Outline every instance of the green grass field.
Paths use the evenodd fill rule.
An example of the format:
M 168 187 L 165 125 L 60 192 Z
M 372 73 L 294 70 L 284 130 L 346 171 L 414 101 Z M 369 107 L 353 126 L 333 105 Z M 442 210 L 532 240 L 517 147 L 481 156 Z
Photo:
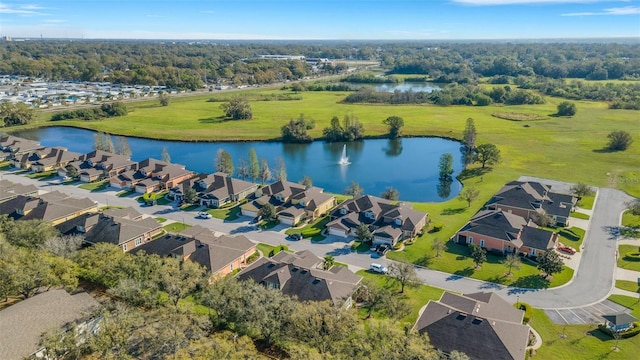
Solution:
M 617 266 L 624 269 L 636 271 L 640 271 L 640 261 L 631 261 L 625 260 L 625 254 L 627 253 L 640 251 L 639 246 L 627 245 L 620 245 L 618 248 L 619 257 L 617 262 Z
M 579 219 L 589 220 L 590 218 L 590 216 L 586 214 L 578 212 L 573 212 L 570 214 L 570 218 L 571 217 Z
M 581 208 L 591 210 L 593 207 L 595 199 L 595 196 L 584 196 L 578 201 L 577 206 Z
M 321 234 L 329 220 L 328 216 L 317 218 L 314 222 L 313 222 L 301 228 L 292 228 L 285 231 L 285 234 L 289 235 L 295 233 L 300 233 L 305 239 L 309 239 L 312 241 L 320 241 L 325 239 L 325 236 Z
M 624 290 L 633 292 L 640 293 L 640 287 L 637 282 L 624 280 L 616 280 L 615 285 L 616 287 Z
M 189 227 L 191 227 L 191 225 L 175 222 L 170 224 L 163 226 L 163 229 L 168 232 L 177 233 L 178 233 Z
M 629 211 L 625 211 L 623 214 L 621 222 L 622 226 L 633 227 L 640 227 L 640 216 L 636 215 L 634 215 Z
M 572 360 L 577 359 L 609 359 L 613 360 L 634 359 L 640 351 L 640 340 L 638 336 L 632 338 L 620 340 L 618 344 L 619 351 L 611 351 L 615 344 L 615 340 L 599 331 L 596 325 L 568 325 L 564 326 L 553 323 L 541 309 L 534 309 L 530 324 L 541 336 L 543 340 L 543 346 L 536 353 L 532 359 Z M 640 303 L 634 298 L 618 295 L 613 295 L 608 299 L 633 309 L 632 314 L 636 317 L 640 316 Z M 563 333 L 566 337 L 562 337 Z
M 105 180 L 101 181 L 88 183 L 84 183 L 78 186 L 80 187 L 80 188 L 88 190 L 92 192 L 94 192 L 104 190 L 109 187 L 109 182 L 108 180 Z
M 231 206 L 233 207 L 228 207 L 220 209 L 210 209 L 205 211 L 209 213 L 214 217 L 219 219 L 231 221 L 237 219 L 240 215 L 241 210 L 239 206 Z
M 558 232 L 560 237 L 559 241 L 563 244 L 574 248 L 579 252 L 584 239 L 585 232 L 582 228 L 572 227 L 567 229 L 562 229 Z

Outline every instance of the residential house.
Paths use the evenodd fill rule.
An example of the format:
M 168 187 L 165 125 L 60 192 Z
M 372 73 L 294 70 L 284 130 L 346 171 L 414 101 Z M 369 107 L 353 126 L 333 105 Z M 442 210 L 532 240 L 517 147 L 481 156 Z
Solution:
M 303 185 L 286 181 L 279 181 L 257 190 L 255 194 L 256 199 L 242 206 L 241 211 L 244 216 L 249 216 L 253 217 L 257 216 L 260 209 L 268 203 L 272 204 L 276 208 L 278 220 L 283 224 L 294 226 L 304 220 L 313 220 L 325 214 L 336 204 L 336 200 L 334 196 L 323 192 L 323 189 L 316 187 L 307 187 Z
M 605 327 L 612 331 L 614 333 L 622 332 L 630 329 L 634 327 L 634 322 L 638 321 L 638 319 L 631 315 L 625 312 L 613 314 L 606 315 L 602 315 L 605 320 Z
M 132 253 L 143 251 L 148 254 L 156 254 L 162 257 L 173 257 L 184 261 L 188 260 L 198 263 L 211 272 L 213 278 L 224 276 L 246 265 L 248 258 L 256 252 L 256 245 L 244 236 L 216 236 L 211 230 L 198 226 L 193 226 L 178 234 L 167 234 L 153 241 L 137 247 Z
M 199 174 L 195 177 L 185 181 L 179 186 L 172 188 L 168 195 L 178 201 L 183 201 L 185 190 L 190 187 L 197 193 L 200 205 L 215 208 L 220 207 L 226 204 L 236 202 L 243 200 L 255 192 L 258 188 L 258 184 L 234 178 L 222 172 L 218 172 L 211 174 Z
M 393 247 L 399 240 L 415 238 L 427 223 L 427 214 L 413 209 L 407 204 L 399 203 L 369 195 L 361 195 L 344 202 L 330 213 L 330 222 L 326 225 L 328 234 L 344 237 L 350 236 L 361 223 L 367 224 L 372 232 L 374 245 L 385 244 Z
M 10 200 L 0 203 L 0 214 L 6 214 L 17 220 L 27 220 L 36 219 L 49 222 L 54 226 L 66 221 L 87 213 L 96 212 L 98 209 L 96 203 L 88 198 L 75 198 L 57 191 L 53 191 L 36 197 L 20 195 Z
M 14 183 L 10 181 L 2 179 L 4 180 L 0 180 L 0 203 L 5 201 L 10 200 L 20 195 L 28 197 L 38 196 L 38 190 L 35 186 L 30 184 L 26 185 L 18 183 Z
M 80 158 L 81 154 L 79 153 L 69 151 L 65 149 L 59 148 L 54 148 L 46 157 L 42 157 L 31 163 L 31 169 L 35 172 L 41 172 L 53 170 L 58 168 L 63 167 L 72 162 Z
M 153 218 L 143 218 L 130 212 L 131 216 L 121 217 L 107 213 L 95 214 L 93 218 L 88 218 L 81 225 L 85 231 L 84 235 L 86 243 L 93 244 L 100 242 L 111 243 L 120 247 L 126 252 L 152 241 L 153 237 L 160 234 L 164 231 L 159 223 Z M 82 229 L 76 227 L 77 231 Z
M 415 325 L 416 330 L 421 334 L 427 333 L 432 347 L 449 355 L 454 350 L 465 353 L 471 359 L 503 359 L 524 360 L 529 337 L 530 327 L 522 324 L 524 312 L 514 307 L 495 293 L 486 293 L 482 292 L 462 295 L 444 292 L 439 301 L 430 301 L 423 308 Z
M 73 161 L 58 169 L 58 174 L 64 177 L 68 176 L 71 169 L 72 166 L 82 182 L 91 182 L 107 178 L 111 178 L 124 171 L 137 169 L 138 163 L 129 159 L 128 157 L 100 150 L 94 150 L 94 151 L 81 155 L 78 160 Z
M 568 226 L 570 213 L 574 210 L 577 198 L 571 195 L 553 192 L 550 185 L 546 185 L 538 182 L 529 182 L 513 181 L 508 183 L 491 198 L 485 208 L 492 210 L 502 210 L 513 213 L 526 219 L 531 219 L 536 212 L 543 212 L 552 217 L 555 222 L 560 226 Z
M 43 357 L 40 341 L 42 335 L 48 332 L 62 329 L 73 324 L 79 323 L 81 332 L 96 332 L 100 317 L 90 317 L 93 311 L 101 305 L 87 293 L 80 293 L 72 295 L 61 289 L 55 289 L 34 296 L 28 299 L 19 302 L 0 311 L 0 353 L 3 360 L 19 360 L 32 356 Z
M 521 253 L 531 256 L 540 256 L 546 251 L 556 248 L 558 244 L 558 234 L 550 231 L 538 228 L 532 221 L 528 221 L 516 214 L 500 210 L 481 210 L 464 226 L 457 233 L 453 239 L 459 244 L 475 244 L 490 250 L 503 253 Z
M 117 188 L 135 189 L 137 193 L 147 193 L 167 190 L 194 176 L 194 173 L 185 169 L 183 165 L 169 163 L 155 159 L 149 158 L 138 163 L 137 167 L 117 174 L 110 179 L 110 185 Z
M 343 306 L 347 308 L 352 305 L 352 295 L 355 291 L 362 278 L 343 266 L 334 266 L 328 270 L 321 269 L 322 260 L 307 250 L 294 253 L 282 251 L 270 258 L 262 257 L 241 271 L 237 276 L 242 280 L 252 280 L 269 288 L 279 289 L 282 293 L 294 297 L 300 301 L 330 301 L 334 304 Z
M 3 160 L 12 160 L 19 157 L 24 154 L 33 151 L 44 148 L 39 142 L 31 140 L 21 138 L 10 135 L 0 135 L 0 157 Z

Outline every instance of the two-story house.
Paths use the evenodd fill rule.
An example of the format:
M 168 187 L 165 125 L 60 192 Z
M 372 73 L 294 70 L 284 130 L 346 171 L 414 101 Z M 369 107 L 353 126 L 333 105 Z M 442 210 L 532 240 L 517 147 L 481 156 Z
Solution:
M 200 205 L 212 208 L 217 208 L 229 203 L 239 202 L 255 192 L 258 188 L 258 184 L 234 178 L 222 172 L 217 172 L 212 174 L 200 174 L 184 182 L 179 186 L 174 187 L 170 189 L 169 196 L 178 201 L 183 200 L 186 188 L 191 188 L 198 194 L 198 200 Z
M 110 179 L 110 185 L 117 188 L 122 188 L 133 189 L 139 193 L 146 193 L 167 190 L 176 186 L 188 179 L 194 176 L 193 172 L 186 170 L 184 165 L 173 164 L 150 158 L 148 158 L 138 163 L 135 169 L 133 169 L 119 173 Z

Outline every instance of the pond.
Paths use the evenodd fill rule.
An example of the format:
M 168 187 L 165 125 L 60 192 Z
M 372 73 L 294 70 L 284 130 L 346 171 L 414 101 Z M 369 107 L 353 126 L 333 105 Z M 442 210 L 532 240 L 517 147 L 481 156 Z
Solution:
M 454 177 L 462 170 L 459 152 L 460 142 L 434 137 L 396 139 L 375 139 L 346 143 L 329 143 L 316 141 L 308 144 L 286 144 L 278 142 L 192 142 L 167 141 L 135 138 L 127 138 L 133 160 L 140 161 L 150 157 L 160 159 L 163 147 L 167 148 L 172 162 L 185 165 L 188 169 L 198 172 L 210 173 L 214 171 L 214 160 L 218 149 L 223 149 L 230 154 L 237 169 L 240 158 L 247 160 L 250 148 L 254 148 L 259 158 L 267 159 L 271 167 L 275 167 L 280 156 L 285 160 L 288 180 L 297 182 L 302 180 L 305 175 L 311 177 L 314 185 L 334 193 L 343 193 L 345 188 L 355 181 L 369 194 L 379 196 L 388 186 L 399 190 L 400 199 L 405 201 L 428 202 L 444 201 L 458 195 L 462 185 L 456 180 L 446 183 L 439 182 L 439 157 L 445 153 L 452 153 L 454 158 Z M 93 150 L 95 132 L 89 130 L 64 127 L 49 127 L 13 132 L 13 135 L 38 141 L 45 146 L 62 146 L 71 151 L 86 153 Z M 349 164 L 340 166 L 339 162 L 345 147 Z
M 360 88 L 366 86 L 372 86 L 375 91 L 380 92 L 387 92 L 392 93 L 397 90 L 403 92 L 411 91 L 414 92 L 425 92 L 430 93 L 435 90 L 441 90 L 442 88 L 436 84 L 432 83 L 424 82 L 410 82 L 396 83 L 374 84 L 367 84 L 344 82 L 355 88 Z

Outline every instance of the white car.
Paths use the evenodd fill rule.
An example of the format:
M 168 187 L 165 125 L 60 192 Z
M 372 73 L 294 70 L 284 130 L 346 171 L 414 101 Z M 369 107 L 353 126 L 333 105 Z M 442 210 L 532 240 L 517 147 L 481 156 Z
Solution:
M 371 263 L 369 269 L 370 271 L 379 273 L 383 274 L 387 274 L 388 272 L 388 268 L 380 264 L 375 263 Z
M 199 212 L 198 215 L 198 217 L 205 219 L 211 219 L 212 217 L 212 215 L 210 213 L 206 212 Z

